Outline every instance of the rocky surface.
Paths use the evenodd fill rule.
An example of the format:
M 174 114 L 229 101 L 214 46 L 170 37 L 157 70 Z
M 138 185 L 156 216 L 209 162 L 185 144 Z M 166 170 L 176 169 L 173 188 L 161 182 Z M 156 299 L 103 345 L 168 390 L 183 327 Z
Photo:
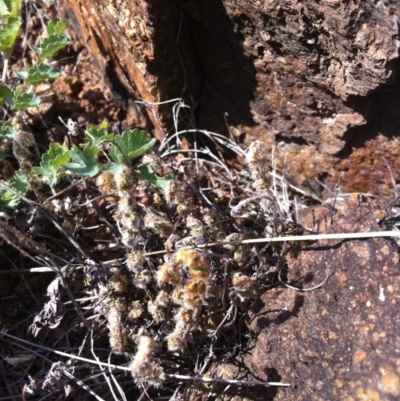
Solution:
M 269 399 L 291 401 L 321 400 L 376 401 L 381 400 L 394 401 L 400 398 L 400 342 L 397 331 L 399 323 L 400 299 L 397 289 L 400 284 L 398 247 L 390 239 L 375 238 L 364 240 L 338 241 L 322 241 L 308 246 L 298 255 L 288 260 L 287 280 L 292 285 L 309 288 L 323 281 L 328 274 L 334 273 L 322 287 L 310 292 L 299 292 L 286 288 L 277 288 L 266 292 L 248 313 L 248 324 L 255 336 L 254 345 L 246 356 L 238 359 L 235 364 L 219 366 L 218 373 L 231 377 L 241 374 L 237 366 L 263 380 L 290 382 L 294 386 L 289 389 L 269 389 Z M 378 205 L 354 194 L 334 218 L 329 233 L 381 230 L 376 221 L 384 216 Z M 266 399 L 266 391 L 255 390 L 245 393 L 248 399 Z

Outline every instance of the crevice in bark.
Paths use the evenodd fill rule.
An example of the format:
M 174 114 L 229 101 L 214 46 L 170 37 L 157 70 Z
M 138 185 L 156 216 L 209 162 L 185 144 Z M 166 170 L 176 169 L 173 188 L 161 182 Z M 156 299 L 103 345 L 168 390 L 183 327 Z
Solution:
M 289 138 L 284 136 L 280 134 L 279 134 L 275 136 L 275 139 L 277 143 L 282 142 L 286 144 L 295 144 L 301 146 L 308 146 L 310 145 L 304 138 L 300 137 L 293 137 Z
M 232 125 L 244 124 L 254 125 L 249 103 L 253 100 L 256 86 L 256 70 L 250 57 L 244 55 L 243 36 L 235 31 L 235 25 L 228 16 L 222 2 L 209 0 L 198 2 L 187 0 L 164 6 L 154 4 L 153 10 L 156 26 L 154 41 L 154 58 L 149 64 L 149 71 L 156 77 L 162 101 L 179 97 L 183 94 L 184 100 L 189 104 L 198 103 L 195 113 L 197 127 L 223 133 L 227 132 L 224 116 L 227 112 Z M 171 117 L 170 106 L 160 107 L 167 126 L 171 126 Z M 169 18 L 164 17 L 169 13 Z
M 353 127 L 349 128 L 344 135 L 343 138 L 345 145 L 341 151 L 336 156 L 341 160 L 349 157 L 354 149 L 360 148 L 364 146 L 366 142 L 375 138 L 380 134 L 390 140 L 399 136 L 400 130 L 400 60 L 397 60 L 397 64 L 394 70 L 394 76 L 392 84 L 381 87 L 371 94 L 367 96 L 352 96 L 347 100 L 346 105 L 362 115 L 367 122 L 366 125 Z

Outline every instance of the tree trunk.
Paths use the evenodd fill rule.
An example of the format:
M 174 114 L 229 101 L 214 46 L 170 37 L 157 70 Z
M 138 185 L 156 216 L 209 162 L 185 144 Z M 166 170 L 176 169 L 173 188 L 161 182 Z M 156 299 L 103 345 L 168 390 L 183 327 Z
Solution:
M 180 128 L 200 128 L 227 134 L 227 122 L 232 133 L 247 143 L 254 139 L 261 139 L 270 147 L 275 146 L 278 159 L 286 158 L 286 169 L 298 185 L 307 184 L 317 191 L 321 188 L 315 179 L 336 181 L 339 170 L 349 172 L 342 185 L 345 190 L 371 192 L 388 195 L 392 192 L 387 167 L 381 156 L 385 156 L 396 177 L 400 174 L 400 145 L 392 138 L 400 132 L 399 109 L 400 105 L 399 16 L 399 1 L 347 0 L 267 0 L 263 1 L 245 0 L 177 0 L 163 1 L 157 0 L 113 1 L 87 0 L 83 2 L 61 0 L 61 7 L 88 46 L 101 73 L 114 83 L 114 90 L 121 92 L 121 86 L 136 100 L 144 99 L 149 102 L 161 102 L 181 97 L 191 107 L 189 116 L 181 116 Z M 172 125 L 172 104 L 142 108 L 150 129 L 159 140 Z

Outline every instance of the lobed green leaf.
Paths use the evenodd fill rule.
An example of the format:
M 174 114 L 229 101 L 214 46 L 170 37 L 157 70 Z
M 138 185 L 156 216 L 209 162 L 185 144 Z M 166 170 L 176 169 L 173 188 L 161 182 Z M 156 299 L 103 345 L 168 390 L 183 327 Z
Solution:
M 29 183 L 28 179 L 25 175 L 18 171 L 16 171 L 14 175 L 10 181 L 10 187 L 14 189 L 23 195 L 25 195 L 29 187 Z
M 23 195 L 25 195 L 29 187 L 29 183 L 27 178 L 20 172 L 16 172 L 13 178 L 6 182 L 7 185 Z M 16 209 L 20 202 L 20 198 L 12 193 L 0 187 L 0 208 L 9 209 Z
M 14 100 L 13 98 L 14 103 L 12 106 L 13 109 L 18 110 L 24 110 L 30 107 L 37 107 L 41 104 L 40 103 L 41 100 L 39 96 L 33 93 L 29 93 L 17 94 L 15 91 L 14 96 Z
M 6 85 L 0 84 L 0 101 L 4 101 L 6 103 L 10 106 L 13 106 L 14 104 L 14 94 L 12 90 L 7 86 Z
M 169 181 L 173 179 L 173 174 L 171 173 L 168 174 L 163 177 L 158 177 L 152 169 L 147 165 L 143 165 L 140 170 L 140 172 L 136 173 L 136 176 L 140 179 L 148 182 L 161 191 L 165 191 L 166 186 L 168 182 Z
M 68 163 L 70 159 L 70 156 L 68 152 L 63 147 L 58 144 L 57 143 L 58 146 L 54 148 L 50 147 L 50 154 L 47 154 L 47 158 L 45 158 L 45 159 L 49 166 L 53 167 L 55 170 L 59 170 L 60 168 Z M 54 143 L 50 144 L 54 146 Z
M 73 145 L 73 148 L 69 151 L 69 155 L 74 162 L 75 163 L 67 163 L 66 168 L 75 174 L 83 176 L 87 176 L 92 177 L 96 175 L 100 172 L 100 168 L 98 163 L 95 157 L 97 150 L 93 147 L 84 148 L 82 152 L 76 145 Z
M 13 123 L 11 119 L 7 121 L 0 125 L 0 146 L 2 150 L 0 152 L 0 161 L 4 161 L 6 158 L 6 153 L 3 151 L 7 149 L 7 146 L 11 144 L 13 140 L 13 138 L 17 135 L 18 131 L 13 127 Z
M 99 147 L 101 143 L 106 142 L 112 142 L 114 139 L 115 135 L 111 133 L 111 135 L 107 130 L 107 125 L 103 123 L 99 126 L 93 126 L 95 125 L 90 126 L 85 135 L 84 142 L 90 146 L 94 146 Z
M 146 132 L 136 129 L 132 130 L 127 130 L 122 133 L 122 135 L 115 136 L 115 143 L 119 146 L 113 146 L 110 150 L 109 154 L 113 161 L 119 164 L 124 164 L 128 160 L 135 158 L 143 154 L 153 147 L 156 143 L 156 139 L 149 139 Z
M 0 17 L 8 16 L 12 16 L 13 17 L 18 15 L 20 7 L 22 0 L 0 0 Z
M 35 83 L 50 79 L 57 79 L 60 75 L 60 70 L 51 66 L 47 64 L 42 63 L 38 65 L 31 68 L 27 71 L 16 72 L 16 74 L 19 78 L 24 80 L 27 83 Z
M 34 167 L 33 169 L 35 173 L 46 178 L 50 186 L 54 186 L 59 178 L 63 175 L 60 171 L 60 168 L 66 165 L 70 159 L 70 156 L 66 147 L 58 143 L 51 143 L 48 152 L 42 155 L 42 161 L 39 167 Z
M 64 32 L 67 27 L 68 26 L 66 20 L 54 19 L 50 21 L 47 28 L 48 35 L 56 34 L 60 34 L 60 35 Z
M 68 39 L 63 35 L 56 33 L 50 35 L 46 38 L 42 39 L 40 48 L 35 46 L 30 45 L 31 49 L 35 51 L 39 56 L 39 57 L 43 59 L 47 59 L 51 57 L 58 51 L 64 47 L 69 43 Z
M 21 18 L 17 16 L 9 16 L 0 28 L 0 52 L 4 53 L 8 57 L 13 47 L 19 31 L 22 24 Z
M 17 134 L 19 132 L 14 128 L 13 123 L 11 120 L 7 120 L 1 125 L 0 126 L 0 139 L 12 140 Z

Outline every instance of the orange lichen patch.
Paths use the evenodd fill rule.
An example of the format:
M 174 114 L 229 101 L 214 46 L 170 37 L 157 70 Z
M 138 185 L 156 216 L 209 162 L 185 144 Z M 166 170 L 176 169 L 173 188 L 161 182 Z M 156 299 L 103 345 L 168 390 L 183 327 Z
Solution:
M 287 168 L 289 174 L 296 177 L 296 179 L 301 184 L 315 177 L 318 172 L 322 170 L 320 165 L 323 161 L 321 155 L 317 153 L 314 147 L 308 147 L 292 146 L 290 147 L 285 147 L 284 155 L 283 153 L 279 159 L 279 151 L 278 154 L 278 161 L 280 161 L 277 167 L 283 168 Z M 283 160 L 291 160 L 285 167 L 283 164 Z
M 335 379 L 335 384 L 338 389 L 339 387 L 339 389 L 343 387 L 344 384 L 342 380 L 337 379 L 336 381 Z
M 356 390 L 357 400 L 360 401 L 382 401 L 379 392 L 375 391 L 370 388 L 366 388 L 362 387 Z
M 389 247 L 386 245 L 385 245 L 381 247 L 380 252 L 385 255 L 388 255 L 389 253 Z
M 386 393 L 393 395 L 400 396 L 400 376 L 394 371 L 390 365 L 386 364 L 382 364 L 379 366 L 379 370 L 382 375 L 382 377 L 379 384 L 382 390 Z
M 383 376 L 381 380 L 381 384 L 383 391 L 387 392 L 387 393 L 398 396 L 400 395 L 400 377 L 396 374 L 392 372 Z
M 339 337 L 338 333 L 337 333 L 330 331 L 329 330 L 328 337 L 330 339 L 331 339 L 335 340 L 339 338 Z
M 396 181 L 400 179 L 400 141 L 397 139 L 390 140 L 381 135 L 376 138 L 366 142 L 364 147 L 354 150 L 350 157 L 340 162 L 337 167 L 337 171 L 333 177 L 333 181 L 337 180 L 340 172 L 345 170 L 346 174 L 342 184 L 343 191 L 379 194 L 382 196 L 393 196 L 393 188 L 391 182 L 390 172 L 384 160 L 386 160 L 392 171 L 393 176 Z
M 352 248 L 359 258 L 359 262 L 360 266 L 365 266 L 367 267 L 370 257 L 370 251 L 368 245 L 368 244 L 361 242 L 357 243 L 354 243 L 353 248 Z
M 367 354 L 364 350 L 360 349 L 357 349 L 353 354 L 353 364 L 356 364 L 361 362 L 366 359 L 367 355 Z

